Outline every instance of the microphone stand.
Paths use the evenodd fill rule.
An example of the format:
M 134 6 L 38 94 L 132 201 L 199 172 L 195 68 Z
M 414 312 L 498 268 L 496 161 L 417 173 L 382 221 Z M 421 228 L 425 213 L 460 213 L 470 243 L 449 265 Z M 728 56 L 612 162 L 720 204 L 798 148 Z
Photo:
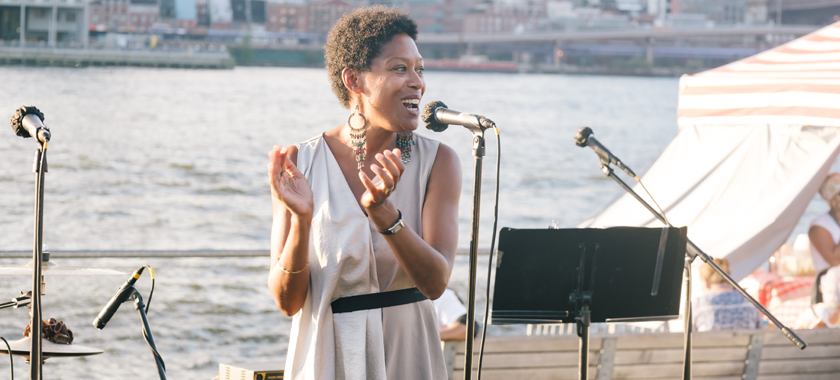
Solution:
M 686 292 L 685 304 L 684 308 L 685 328 L 684 334 L 685 356 L 682 380 L 691 380 L 691 347 L 692 337 L 691 292 L 691 263 L 699 256 L 703 262 L 708 264 L 755 307 L 780 329 L 788 339 L 801 349 L 805 349 L 808 345 L 792 331 L 785 326 L 777 319 L 762 305 L 750 295 L 733 279 L 714 262 L 713 258 L 706 254 L 689 239 L 687 239 L 687 247 L 685 260 L 684 281 Z M 630 194 L 652 214 L 664 224 L 671 226 L 660 213 L 653 208 L 614 173 L 609 164 L 602 161 L 600 166 L 603 173 L 616 181 L 624 190 Z
M 476 285 L 477 281 L 478 249 L 481 184 L 483 158 L 485 154 L 485 144 L 484 133 L 486 129 L 484 126 L 475 127 L 471 126 L 466 126 L 473 134 L 474 177 L 472 225 L 471 233 L 470 252 L 469 297 L 467 319 L 467 326 L 465 354 L 464 379 L 469 380 L 471 379 L 474 346 L 475 324 Z
M 157 350 L 145 310 L 145 304 L 140 294 L 132 284 L 131 289 L 132 295 L 129 297 L 134 300 L 135 309 L 137 310 L 141 319 L 143 326 L 143 335 L 145 340 L 151 349 L 157 366 L 159 376 L 161 380 L 166 380 L 165 367 L 164 363 Z
M 43 240 L 43 220 L 44 186 L 45 174 L 47 170 L 47 154 L 48 142 L 39 142 L 40 146 L 35 158 L 34 171 L 37 175 L 36 180 L 36 190 L 34 233 L 32 289 L 31 298 L 30 341 L 30 380 L 42 380 L 42 351 L 41 328 L 42 321 L 41 312 L 41 282 L 43 258 L 42 254 Z

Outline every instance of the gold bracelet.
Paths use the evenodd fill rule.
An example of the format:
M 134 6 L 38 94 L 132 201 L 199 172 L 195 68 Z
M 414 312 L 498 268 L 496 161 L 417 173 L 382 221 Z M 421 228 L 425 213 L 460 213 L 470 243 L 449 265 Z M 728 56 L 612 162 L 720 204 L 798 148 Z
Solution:
M 297 271 L 290 271 L 286 269 L 281 265 L 279 265 L 280 269 L 285 273 L 290 274 L 298 274 L 309 268 L 309 267 L 308 263 L 305 267 Z

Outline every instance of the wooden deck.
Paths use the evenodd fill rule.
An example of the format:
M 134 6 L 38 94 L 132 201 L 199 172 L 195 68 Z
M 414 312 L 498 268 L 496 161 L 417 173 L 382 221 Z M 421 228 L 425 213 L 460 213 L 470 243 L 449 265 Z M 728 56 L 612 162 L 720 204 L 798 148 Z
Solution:
M 699 380 L 791 380 L 798 379 L 819 380 L 840 379 L 840 330 L 821 329 L 796 331 L 809 345 L 805 350 L 798 349 L 779 330 L 763 330 L 703 333 L 694 333 L 692 378 Z M 601 380 L 620 379 L 681 379 L 683 355 L 683 335 L 679 333 L 604 335 L 590 337 L 589 378 Z M 577 380 L 578 340 L 576 336 L 539 336 L 535 337 L 488 337 L 483 364 L 482 379 Z M 457 346 L 451 379 L 463 379 L 464 343 Z M 477 354 L 473 362 L 477 367 L 478 359 Z

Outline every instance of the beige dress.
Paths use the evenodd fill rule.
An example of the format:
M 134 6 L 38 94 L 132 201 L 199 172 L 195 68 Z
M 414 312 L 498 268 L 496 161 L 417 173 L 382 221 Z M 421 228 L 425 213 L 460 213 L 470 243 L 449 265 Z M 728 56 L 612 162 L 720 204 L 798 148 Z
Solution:
M 446 379 L 446 372 L 433 304 L 429 300 L 387 308 L 332 314 L 330 303 L 340 297 L 411 288 L 413 284 L 402 269 L 387 243 L 360 208 L 336 160 L 322 136 L 298 144 L 298 167 L 307 179 L 313 191 L 314 209 L 310 247 L 310 283 L 304 307 L 294 316 L 285 370 L 285 378 L 314 380 L 331 379 L 375 379 L 379 380 Z M 390 200 L 401 212 L 405 223 L 419 235 L 423 235 L 421 219 L 427 183 L 440 142 L 415 135 L 411 158 Z

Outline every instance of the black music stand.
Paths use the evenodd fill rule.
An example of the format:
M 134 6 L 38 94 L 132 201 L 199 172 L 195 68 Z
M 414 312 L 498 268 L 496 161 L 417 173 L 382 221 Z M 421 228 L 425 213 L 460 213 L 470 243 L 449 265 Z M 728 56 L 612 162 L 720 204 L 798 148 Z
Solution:
M 686 245 L 687 228 L 661 228 L 615 227 L 604 229 L 519 229 L 503 228 L 500 233 L 492 316 L 492 324 L 561 323 L 576 323 L 580 344 L 579 378 L 583 380 L 588 379 L 589 326 L 591 322 L 621 322 L 666 320 L 679 318 L 681 283 Z

